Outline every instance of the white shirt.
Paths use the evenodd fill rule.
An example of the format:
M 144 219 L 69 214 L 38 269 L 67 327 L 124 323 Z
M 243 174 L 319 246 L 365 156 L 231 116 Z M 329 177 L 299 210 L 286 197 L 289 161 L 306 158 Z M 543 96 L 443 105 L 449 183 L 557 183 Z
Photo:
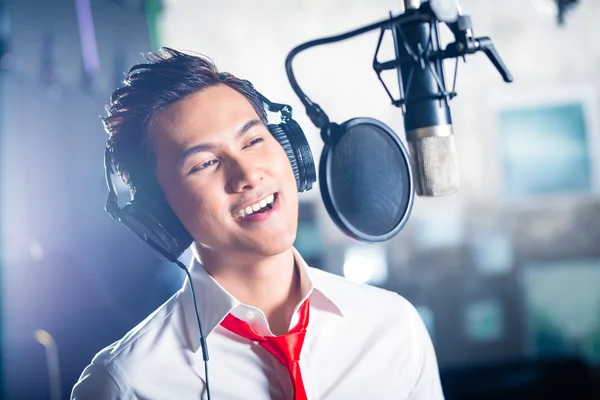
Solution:
M 297 307 L 290 327 L 298 322 L 298 309 L 306 298 L 310 298 L 310 319 L 299 363 L 308 400 L 391 399 L 443 400 L 436 357 L 429 335 L 417 311 L 407 300 L 395 293 L 366 285 L 356 284 L 342 277 L 306 266 L 299 254 L 294 252 L 300 268 L 301 288 L 305 298 Z M 99 352 L 82 374 L 71 395 L 71 400 L 104 399 L 206 400 L 204 367 L 198 329 L 190 287 L 186 279 L 182 289 L 122 339 Z M 271 335 L 265 316 L 260 309 L 240 303 L 206 272 L 198 262 L 192 261 L 191 273 L 204 332 L 207 337 L 209 384 L 212 400 L 243 400 L 292 399 L 293 387 L 286 368 L 259 345 L 237 336 L 219 324 L 228 313 L 248 322 L 262 335 Z

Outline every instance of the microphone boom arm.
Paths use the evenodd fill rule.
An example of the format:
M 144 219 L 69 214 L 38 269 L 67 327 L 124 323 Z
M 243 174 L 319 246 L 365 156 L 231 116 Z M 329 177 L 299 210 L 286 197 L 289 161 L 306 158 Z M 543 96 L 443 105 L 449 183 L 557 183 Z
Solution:
M 328 44 L 348 39 L 373 30 L 385 27 L 392 24 L 405 24 L 415 22 L 423 19 L 423 15 L 416 13 L 404 13 L 392 18 L 381 21 L 338 35 L 313 40 L 302 44 L 292 49 L 286 58 L 285 64 L 287 76 L 292 88 L 305 107 L 307 114 L 315 126 L 322 129 L 329 125 L 329 118 L 319 105 L 313 102 L 301 89 L 294 75 L 292 64 L 294 57 L 304 50 L 321 45 Z

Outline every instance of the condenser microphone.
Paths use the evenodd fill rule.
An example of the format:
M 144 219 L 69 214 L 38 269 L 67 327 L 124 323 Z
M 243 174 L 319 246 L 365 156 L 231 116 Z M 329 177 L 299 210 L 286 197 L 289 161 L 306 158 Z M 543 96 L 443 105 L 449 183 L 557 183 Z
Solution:
M 413 168 L 416 193 L 421 196 L 440 196 L 456 193 L 459 187 L 459 174 L 454 135 L 449 104 L 450 96 L 446 89 L 442 58 L 430 56 L 439 53 L 440 49 L 438 23 L 422 20 L 402 25 L 396 24 L 392 28 L 396 55 L 399 64 L 397 69 L 400 88 L 404 100 L 403 109 L 405 131 Z M 419 0 L 405 0 L 406 14 L 418 13 L 420 4 Z
M 465 56 L 479 52 L 483 52 L 502 76 L 504 82 L 512 82 L 513 78 L 501 59 L 489 37 L 474 37 L 470 17 L 462 14 L 457 0 L 405 0 L 405 10 L 402 21 L 391 17 L 389 28 L 393 35 L 396 59 L 385 62 L 378 62 L 377 57 L 385 29 L 381 33 L 373 63 L 373 67 L 394 105 L 402 108 L 406 135 L 410 153 L 416 192 L 422 196 L 438 196 L 456 193 L 459 185 L 459 174 L 449 101 L 456 95 L 455 88 L 458 63 L 458 58 L 466 60 Z M 381 72 L 390 69 L 397 69 L 400 98 L 395 101 L 381 77 Z M 448 89 L 444 74 L 443 61 L 450 58 L 456 59 L 452 88 Z M 438 28 L 442 22 L 451 30 L 455 40 L 442 49 L 440 45 Z

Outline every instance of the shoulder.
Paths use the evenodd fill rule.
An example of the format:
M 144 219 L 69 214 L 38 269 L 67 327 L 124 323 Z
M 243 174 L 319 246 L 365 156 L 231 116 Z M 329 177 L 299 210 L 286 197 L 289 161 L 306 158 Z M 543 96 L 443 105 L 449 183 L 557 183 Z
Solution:
M 71 400 L 96 399 L 128 399 L 133 397 L 128 376 L 137 368 L 143 368 L 148 365 L 144 363 L 149 353 L 159 351 L 159 347 L 184 338 L 177 320 L 183 318 L 180 302 L 181 291 L 177 293 L 130 331 L 121 339 L 103 349 L 95 355 L 90 364 L 84 370 L 72 391 Z M 168 340 L 164 340 L 166 336 L 172 336 Z M 160 336 L 162 340 L 157 340 Z
M 443 399 L 435 351 L 428 331 L 416 308 L 405 298 L 398 293 L 368 285 L 356 283 L 337 275 L 311 268 L 310 273 L 316 288 L 322 289 L 326 297 L 330 299 L 343 314 L 340 325 L 345 338 L 351 338 L 354 347 L 362 348 L 361 345 L 368 342 L 370 355 L 377 355 L 377 364 L 387 359 L 390 365 L 400 365 L 397 373 L 402 375 L 412 388 L 410 398 L 429 399 Z
M 177 323 L 182 313 L 180 300 L 181 292 L 178 292 L 161 306 L 126 334 L 123 338 L 102 350 L 93 358 L 92 363 L 101 364 L 108 364 L 123 361 L 125 358 L 144 354 L 138 354 L 151 350 L 145 345 L 151 343 L 154 347 L 157 344 L 155 340 L 159 334 L 162 336 L 171 331 L 179 331 L 180 329 Z
M 116 365 L 97 363 L 91 363 L 83 371 L 78 381 L 73 388 L 71 394 L 71 400 L 110 399 L 131 399 L 132 395 L 126 379 Z

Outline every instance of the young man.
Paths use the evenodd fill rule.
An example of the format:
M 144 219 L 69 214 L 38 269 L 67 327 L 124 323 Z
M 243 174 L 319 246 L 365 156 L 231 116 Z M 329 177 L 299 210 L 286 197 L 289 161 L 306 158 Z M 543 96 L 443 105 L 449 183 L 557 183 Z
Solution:
M 220 73 L 209 60 L 164 48 L 162 54 L 131 70 L 124 86 L 113 93 L 105 122 L 118 170 L 134 192 L 143 191 L 164 199 L 193 238 L 194 259 L 190 270 L 210 359 L 207 367 L 211 399 L 340 399 L 411 399 L 434 400 L 443 398 L 435 354 L 429 335 L 414 307 L 397 294 L 354 282 L 307 266 L 292 245 L 296 236 L 298 209 L 297 187 L 293 171 L 285 151 L 266 128 L 266 113 L 253 87 L 227 73 Z M 73 389 L 71 399 L 207 399 L 206 378 L 190 282 L 186 281 L 182 289 L 125 337 L 98 353 Z M 297 351 L 295 356 L 283 354 L 280 346 L 283 341 Z

